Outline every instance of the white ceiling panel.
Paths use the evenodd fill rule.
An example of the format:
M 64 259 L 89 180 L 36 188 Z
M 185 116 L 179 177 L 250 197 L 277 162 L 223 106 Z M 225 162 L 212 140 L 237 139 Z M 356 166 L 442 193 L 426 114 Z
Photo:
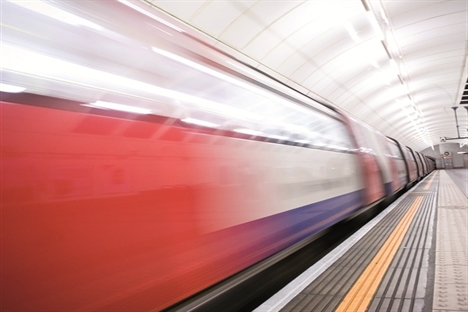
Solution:
M 439 1 L 432 3 L 425 1 L 421 1 L 418 3 L 414 3 L 414 9 L 409 8 L 398 13 L 396 9 L 403 9 L 407 6 L 402 6 L 401 4 L 393 4 L 388 1 L 384 1 L 388 13 L 392 18 L 392 23 L 395 28 L 399 29 L 399 28 L 414 24 L 415 22 L 424 20 L 428 21 L 437 22 L 429 26 L 430 28 L 434 28 L 464 21 L 462 14 L 465 9 L 466 11 L 466 1 Z M 453 20 L 448 23 L 446 22 L 440 23 L 434 19 L 441 18 L 445 18 L 449 17 Z M 408 1 L 407 5 L 411 3 L 416 1 Z M 454 17 L 458 15 L 458 19 Z
M 440 53 L 436 55 L 427 56 L 422 59 L 418 61 L 413 62 L 406 66 L 408 70 L 417 72 L 420 71 L 425 71 L 425 70 L 429 71 L 442 68 L 451 67 L 455 67 L 460 69 L 459 64 L 464 62 L 464 57 L 460 55 L 454 55 L 450 52 L 446 53 Z M 430 66 L 423 67 L 425 63 Z M 437 64 L 434 65 L 434 61 L 438 61 Z
M 262 63 L 283 74 L 288 73 L 287 77 L 292 80 L 292 74 L 302 65 L 307 62 L 307 56 L 296 52 L 296 50 L 292 46 L 284 44 L 278 47 L 271 52 L 262 62 Z M 290 54 L 284 54 L 288 52 Z
M 334 84 L 338 81 L 349 88 L 357 83 L 361 79 L 367 79 L 372 74 L 377 76 L 381 75 L 380 71 L 376 73 L 367 69 L 373 68 L 373 63 L 381 68 L 381 71 L 385 71 L 385 67 L 390 66 L 383 61 L 386 56 L 384 51 L 381 47 L 378 41 L 369 40 L 358 45 L 350 45 L 348 41 L 348 49 L 339 49 L 342 53 L 334 56 L 332 52 L 327 50 L 319 55 L 322 57 L 313 58 L 319 65 L 319 69 L 327 74 L 326 75 L 337 79 Z M 326 93 L 330 93 L 324 88 L 332 89 L 336 89 L 336 85 L 323 85 L 319 76 L 321 71 L 309 71 L 309 74 L 303 84 L 311 88 L 316 88 Z M 369 62 L 363 63 L 350 62 L 350 60 L 360 57 L 364 53 L 370 54 Z M 370 82 L 375 83 L 375 79 Z
M 270 29 L 279 35 L 283 40 L 287 39 L 289 42 L 289 36 L 294 34 L 301 30 L 299 29 L 306 26 L 303 25 L 317 24 L 317 19 L 323 18 L 324 13 L 329 14 L 334 10 L 334 5 L 330 2 L 320 5 L 315 1 L 305 1 L 300 4 L 277 20 L 270 27 Z M 306 22 L 302 22 L 303 19 Z
M 278 42 L 281 42 L 282 38 L 280 35 L 271 29 L 267 28 L 262 32 L 258 36 L 258 37 L 245 47 L 242 51 L 246 54 L 257 60 L 261 60 L 273 49 L 277 46 Z M 283 57 L 284 57 L 284 54 L 279 54 Z
M 237 19 L 228 27 L 222 32 L 218 38 L 230 46 L 241 51 L 241 50 L 264 30 L 267 27 L 259 21 L 257 21 L 247 14 L 245 14 Z
M 442 0 L 431 0 L 417 1 L 411 0 L 413 1 L 381 1 L 382 5 L 386 7 L 387 15 L 393 18 L 405 14 L 409 14 L 413 16 L 417 15 L 419 11 L 423 10 L 427 7 L 432 7 L 441 3 L 442 2 L 449 2 Z M 401 3 L 394 3 L 399 2 Z
M 449 26 L 436 28 L 429 31 L 420 32 L 410 35 L 403 37 L 399 40 L 400 44 L 405 45 L 409 45 L 416 44 L 420 42 L 428 41 L 433 45 L 438 42 L 434 41 L 436 38 L 441 39 L 447 37 L 447 33 L 453 33 L 455 32 L 455 41 L 458 41 L 460 37 L 465 35 L 464 29 L 466 25 L 463 23 L 457 23 Z M 457 29 L 460 33 L 456 33 Z
M 431 66 L 431 64 L 438 64 L 440 60 L 455 58 L 462 64 L 466 56 L 458 50 L 453 50 L 440 52 L 436 54 L 424 55 L 424 58 L 418 58 L 417 55 L 407 55 L 406 59 L 407 61 L 407 68 L 423 66 Z
M 273 25 L 276 21 L 283 17 L 287 15 L 296 8 L 300 6 L 305 1 L 259 1 L 256 5 L 252 6 L 247 15 L 252 19 L 259 22 L 266 27 Z
M 296 20 L 295 22 L 298 26 L 296 31 L 286 37 L 283 37 L 283 42 L 289 44 L 293 46 L 298 50 L 305 45 L 312 41 L 320 35 L 336 26 L 336 24 L 331 22 L 327 15 L 322 15 L 313 20 L 312 16 L 311 19 L 301 23 Z
M 402 49 L 403 53 L 411 56 L 413 53 L 418 55 L 417 60 L 418 58 L 420 62 L 424 61 L 424 57 L 449 51 L 463 51 L 464 43 L 459 36 L 446 36 L 442 37 L 436 37 L 431 40 L 427 40 L 407 45 Z M 435 44 L 436 41 L 440 44 Z
M 436 71 L 423 68 L 416 71 L 412 72 L 412 78 L 418 81 L 412 85 L 414 90 L 418 89 L 420 90 L 426 87 L 430 87 L 430 84 L 435 82 L 440 79 L 441 80 L 445 80 L 450 75 L 457 72 L 459 69 L 458 67 L 450 66 L 454 63 L 450 63 L 445 66 L 438 65 L 439 69 Z M 451 80 L 455 79 L 460 77 L 454 76 Z M 461 70 L 459 73 L 462 74 Z
M 396 119 L 396 120 L 400 119 L 399 114 L 401 112 L 401 108 L 392 101 L 384 102 L 384 101 L 388 99 L 383 99 L 384 104 L 382 108 L 379 110 L 379 114 L 386 117 L 387 122 L 392 122 L 392 119 Z
M 211 34 L 215 37 L 217 37 L 229 27 L 233 23 L 243 15 L 243 13 L 247 11 L 252 4 L 252 2 L 240 2 L 235 5 L 222 1 L 213 1 L 206 4 L 190 21 L 193 26 L 203 31 Z
M 403 38 L 408 37 L 417 36 L 422 33 L 426 33 L 426 35 L 434 34 L 432 32 L 442 28 L 450 28 L 450 34 L 454 33 L 456 34 L 461 32 L 460 26 L 464 27 L 463 26 L 463 21 L 464 13 L 460 14 L 453 14 L 442 16 L 436 18 L 424 20 L 402 27 L 396 28 L 396 32 L 399 37 Z M 422 41 L 424 38 L 421 39 L 417 41 Z
M 260 0 L 256 1 L 226 0 L 204 0 L 182 1 L 148 0 L 151 4 L 201 31 L 209 38 L 217 40 L 216 46 L 250 64 L 259 63 L 257 67 L 300 90 L 338 106 L 387 134 L 418 150 L 422 150 L 432 145 L 439 144 L 439 138 L 457 136 L 452 106 L 458 104 L 467 79 L 466 74 L 468 26 L 467 0 L 424 0 L 420 1 L 360 0 L 333 1 L 317 0 L 300 1 Z M 460 124 L 468 124 L 464 109 L 458 113 Z M 419 112 L 414 114 L 415 123 L 411 122 L 406 112 Z

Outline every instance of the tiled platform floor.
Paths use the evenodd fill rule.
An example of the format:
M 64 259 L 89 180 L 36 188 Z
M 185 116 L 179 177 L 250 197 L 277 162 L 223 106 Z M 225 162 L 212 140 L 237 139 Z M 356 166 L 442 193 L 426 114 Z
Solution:
M 441 312 L 468 311 L 468 200 L 465 194 L 468 187 L 468 172 L 461 170 L 435 171 L 403 196 L 367 225 L 257 309 L 255 311 L 386 311 L 390 312 L 405 311 L 409 312 L 426 311 Z M 386 259 L 377 258 L 387 241 L 394 240 L 393 234 L 399 231 L 406 231 L 396 245 L 395 252 Z M 380 276 L 379 279 L 371 274 L 362 281 L 368 268 L 380 261 L 389 263 L 382 273 L 373 273 Z M 367 292 L 353 299 L 348 298 L 350 293 L 356 292 L 356 287 L 361 288 L 368 288 Z M 401 226 L 410 214 L 411 210 L 415 211 L 405 230 Z M 373 289 L 368 284 L 379 285 Z M 351 300 L 357 302 L 346 305 Z
M 433 307 L 432 311 L 436 312 L 461 311 L 468 311 L 468 199 L 451 176 L 457 177 L 461 175 L 460 170 L 440 171 L 440 181 L 437 214 L 437 231 L 435 264 L 434 293 Z M 464 180 L 465 190 L 468 181 Z

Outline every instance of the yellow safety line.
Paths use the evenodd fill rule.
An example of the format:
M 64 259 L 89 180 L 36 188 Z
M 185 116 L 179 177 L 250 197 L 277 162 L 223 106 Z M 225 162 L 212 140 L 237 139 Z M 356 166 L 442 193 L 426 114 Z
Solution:
M 434 173 L 431 178 L 428 182 L 424 188 L 425 190 L 429 189 L 433 181 L 433 180 L 437 174 L 438 173 Z
M 366 311 L 383 277 L 399 247 L 423 199 L 423 196 L 418 196 L 413 203 L 405 215 L 390 236 L 366 269 L 343 300 L 340 305 L 336 310 L 336 312 Z

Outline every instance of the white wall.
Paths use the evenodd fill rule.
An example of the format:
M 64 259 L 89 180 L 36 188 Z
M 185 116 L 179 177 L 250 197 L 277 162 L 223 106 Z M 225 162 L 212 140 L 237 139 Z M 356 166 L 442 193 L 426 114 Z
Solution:
M 468 152 L 468 146 L 460 147 L 460 143 L 443 143 L 434 146 L 434 151 L 432 148 L 428 148 L 422 151 L 421 153 L 428 156 L 434 157 L 436 160 L 436 165 L 438 169 L 442 169 L 463 168 L 467 166 L 464 163 L 464 159 L 463 154 L 458 154 L 458 152 Z M 441 157 L 446 152 L 450 152 L 451 155 L 448 157 Z

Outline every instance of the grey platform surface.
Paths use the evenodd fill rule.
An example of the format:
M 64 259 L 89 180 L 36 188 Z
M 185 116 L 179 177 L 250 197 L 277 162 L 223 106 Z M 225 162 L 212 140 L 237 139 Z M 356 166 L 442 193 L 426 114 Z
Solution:
M 433 311 L 441 312 L 450 311 L 468 311 L 468 200 L 463 190 L 467 191 L 468 181 L 461 179 L 455 179 L 463 176 L 468 177 L 466 169 L 440 171 L 440 183 L 438 203 L 435 268 Z
M 403 238 L 386 271 L 370 302 L 365 309 L 361 308 L 353 311 L 432 311 L 436 312 L 455 311 L 468 311 L 467 303 L 468 247 L 468 222 L 467 218 L 468 204 L 467 197 L 459 189 L 467 186 L 468 182 L 463 180 L 464 175 L 455 183 L 446 171 L 437 171 L 427 177 L 378 216 L 321 261 L 313 266 L 258 308 L 255 311 L 335 311 L 340 305 L 361 275 L 374 259 L 374 257 L 393 233 L 418 197 L 420 204 Z M 460 177 L 458 172 L 450 172 L 451 176 Z

